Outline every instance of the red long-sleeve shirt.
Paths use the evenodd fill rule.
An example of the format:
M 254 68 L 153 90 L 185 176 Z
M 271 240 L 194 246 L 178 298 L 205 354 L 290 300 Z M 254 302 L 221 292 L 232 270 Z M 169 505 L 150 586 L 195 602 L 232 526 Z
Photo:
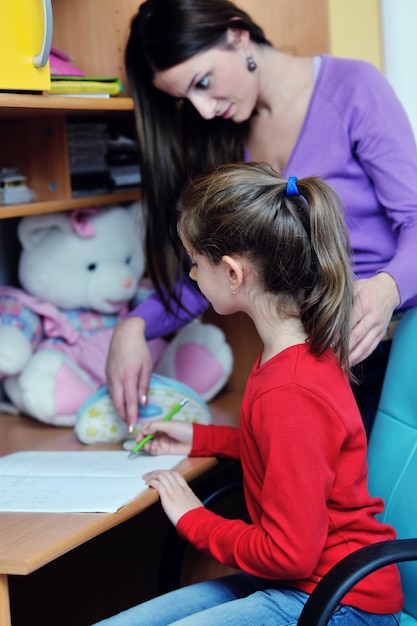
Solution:
M 366 440 L 361 418 L 348 382 L 331 351 L 319 358 L 311 354 L 306 343 L 285 350 L 260 367 L 258 359 L 249 378 L 242 404 L 239 429 L 229 427 L 194 425 L 192 456 L 212 455 L 240 459 L 243 470 L 245 497 L 252 524 L 223 518 L 200 506 L 181 517 L 177 526 L 178 532 L 199 549 L 225 564 L 263 578 L 285 581 L 310 594 L 326 572 L 346 555 L 366 545 L 395 537 L 394 529 L 376 520 L 375 515 L 383 510 L 383 500 L 369 496 L 367 485 Z M 401 610 L 403 601 L 399 574 L 396 566 L 389 566 L 365 578 L 345 597 L 344 602 L 367 612 L 389 613 Z

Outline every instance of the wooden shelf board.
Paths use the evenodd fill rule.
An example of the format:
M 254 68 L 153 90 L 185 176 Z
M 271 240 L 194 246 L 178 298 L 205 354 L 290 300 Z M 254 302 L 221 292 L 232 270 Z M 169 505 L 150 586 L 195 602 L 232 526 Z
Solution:
M 103 112 L 108 113 L 122 111 L 133 111 L 133 100 L 128 97 L 121 97 L 119 96 L 107 98 L 93 97 L 80 97 L 26 93 L 0 93 L 0 117 L 10 117 L 29 116 L 56 113 L 56 114 L 75 113 L 98 113 Z
M 0 219 L 19 217 L 32 214 L 36 214 L 56 212 L 88 207 L 106 205 L 129 202 L 134 202 L 140 198 L 140 189 L 133 189 L 106 194 L 93 196 L 86 196 L 53 201 L 35 202 L 25 204 L 0 206 Z

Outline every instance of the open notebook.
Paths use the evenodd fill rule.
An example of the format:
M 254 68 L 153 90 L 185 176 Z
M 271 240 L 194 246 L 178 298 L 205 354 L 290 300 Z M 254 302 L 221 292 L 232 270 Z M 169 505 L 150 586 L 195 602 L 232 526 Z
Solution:
M 142 478 L 143 474 L 154 469 L 172 469 L 186 457 L 173 455 L 151 456 L 144 452 L 129 460 L 127 451 L 92 451 L 27 451 L 17 452 L 0 458 L 0 512 L 114 512 L 137 496 L 148 488 Z

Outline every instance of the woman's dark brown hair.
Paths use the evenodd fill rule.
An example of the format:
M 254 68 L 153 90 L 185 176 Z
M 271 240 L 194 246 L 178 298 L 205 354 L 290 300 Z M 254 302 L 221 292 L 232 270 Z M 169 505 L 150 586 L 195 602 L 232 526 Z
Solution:
M 186 99 L 180 102 L 153 87 L 153 80 L 156 72 L 171 68 L 212 47 L 226 45 L 226 31 L 231 27 L 248 31 L 252 40 L 259 44 L 270 45 L 263 32 L 246 13 L 227 0 L 145 0 L 131 23 L 131 30 L 126 50 L 126 66 L 130 89 L 135 103 L 137 132 L 139 145 L 143 200 L 147 219 L 146 253 L 149 274 L 163 302 L 168 306 L 174 285 L 180 276 L 183 262 L 182 248 L 176 234 L 175 205 L 180 192 L 187 180 L 218 164 L 243 160 L 248 123 L 238 124 L 219 118 L 204 120 Z

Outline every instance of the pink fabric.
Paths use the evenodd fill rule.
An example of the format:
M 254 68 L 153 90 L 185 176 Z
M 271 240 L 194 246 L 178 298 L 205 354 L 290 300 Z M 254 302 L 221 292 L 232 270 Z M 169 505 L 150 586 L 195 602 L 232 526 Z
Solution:
M 71 359 L 90 376 L 97 386 L 106 384 L 105 367 L 109 346 L 114 329 L 114 325 L 106 327 L 99 327 L 99 318 L 106 315 L 93 312 L 80 313 L 82 323 L 84 314 L 86 318 L 81 326 L 94 327 L 88 320 L 93 316 L 97 317 L 97 331 L 84 334 L 76 329 L 68 318 L 65 312 L 53 305 L 35 297 L 18 288 L 4 286 L 0 286 L 0 296 L 9 296 L 15 298 L 20 303 L 30 309 L 40 317 L 43 325 L 43 337 L 36 349 L 41 350 L 50 349 L 61 352 Z M 165 341 L 161 339 L 156 339 L 148 342 L 151 355 L 154 364 L 159 360 L 166 345 Z M 126 313 L 125 309 L 119 313 L 119 319 Z
M 188 343 L 179 347 L 175 355 L 175 378 L 181 382 L 185 383 L 191 387 L 198 393 L 202 395 L 213 387 L 224 374 L 223 369 L 216 357 L 209 352 L 205 347 L 200 345 Z M 200 363 L 204 363 L 204 376 L 201 375 Z
M 74 210 L 70 213 L 69 220 L 72 228 L 77 235 L 81 238 L 88 238 L 93 237 L 96 233 L 96 231 L 90 217 L 99 214 L 99 207 L 89 207 L 91 208 L 78 209 Z
M 36 350 L 53 349 L 63 353 L 76 362 L 79 367 L 87 372 L 97 385 L 105 384 L 105 375 L 104 368 L 110 341 L 114 330 L 114 326 L 102 329 L 87 336 L 79 332 L 71 323 L 63 311 L 51 304 L 43 301 L 17 288 L 0 286 L 0 295 L 9 295 L 14 297 L 20 302 L 32 310 L 42 318 L 44 337 Z M 56 342 L 56 337 L 63 340 Z
M 57 307 L 36 297 L 31 295 L 20 289 L 6 286 L 0 286 L 0 295 L 9 295 L 16 298 L 20 302 L 35 312 L 41 317 L 45 318 L 43 321 L 45 335 L 53 336 L 60 336 L 70 343 L 76 343 L 79 334 L 69 321 Z
M 61 352 L 71 359 L 84 371 L 88 374 L 98 387 L 106 384 L 105 367 L 108 351 L 114 328 L 110 327 L 88 336 L 79 335 L 77 343 L 71 344 L 63 342 L 57 342 L 46 339 L 39 344 L 38 351 L 49 349 Z M 148 343 L 154 365 L 158 361 L 161 356 L 166 344 L 163 340 L 154 340 Z
M 39 344 L 38 351 L 48 349 L 61 352 L 71 359 L 82 369 L 88 373 L 97 386 L 105 385 L 105 365 L 110 342 L 114 328 L 112 327 L 98 332 L 88 336 L 78 335 L 78 339 L 75 343 L 71 344 L 64 342 L 58 342 L 46 339 Z
M 68 364 L 63 364 L 59 370 L 56 377 L 55 400 L 55 408 L 57 415 L 69 415 L 76 414 L 79 408 L 92 394 L 96 390 L 94 386 L 90 384 L 73 369 Z

